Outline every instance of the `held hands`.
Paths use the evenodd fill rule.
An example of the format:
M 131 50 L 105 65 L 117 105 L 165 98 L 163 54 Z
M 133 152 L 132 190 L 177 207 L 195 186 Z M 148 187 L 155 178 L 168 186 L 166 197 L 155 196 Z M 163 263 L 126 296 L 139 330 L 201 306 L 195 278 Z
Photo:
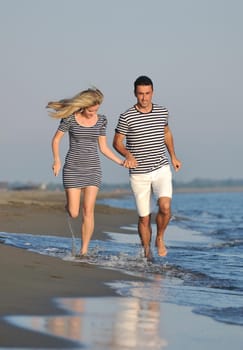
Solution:
M 126 158 L 123 163 L 123 167 L 124 166 L 127 168 L 136 168 L 138 165 L 138 163 L 136 159 L 134 158 L 132 154 L 128 154 L 126 157 Z
M 54 175 L 54 176 L 58 176 L 59 173 L 61 168 L 61 161 L 59 160 L 55 160 L 53 163 L 52 168 Z

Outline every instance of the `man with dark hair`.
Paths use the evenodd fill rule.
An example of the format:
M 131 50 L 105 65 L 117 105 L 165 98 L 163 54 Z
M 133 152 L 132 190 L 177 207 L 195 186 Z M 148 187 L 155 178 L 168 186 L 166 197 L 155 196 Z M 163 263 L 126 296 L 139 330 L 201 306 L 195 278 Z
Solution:
M 151 79 L 149 77 L 145 76 L 141 76 L 137 78 L 134 83 L 134 92 L 136 97 L 136 90 L 137 86 L 141 85 L 144 86 L 149 86 L 149 84 L 152 88 L 153 91 L 153 83 Z
M 129 168 L 130 182 L 135 199 L 136 204 L 139 217 L 138 224 L 138 231 L 144 251 L 145 258 L 152 259 L 151 248 L 150 248 L 152 232 L 151 224 L 152 200 L 153 194 L 158 203 L 158 211 L 156 216 L 157 234 L 155 242 L 159 256 L 167 256 L 167 250 L 164 241 L 164 234 L 171 217 L 172 179 L 172 175 L 167 155 L 168 150 L 174 171 L 178 171 L 181 167 L 181 162 L 177 159 L 174 148 L 173 136 L 168 125 L 168 111 L 165 107 L 152 103 L 153 91 L 153 82 L 148 76 L 139 76 L 134 83 L 134 93 L 137 100 L 136 104 L 120 115 L 113 142 L 113 146 L 119 153 L 125 157 L 125 166 Z M 123 143 L 126 139 L 126 145 Z

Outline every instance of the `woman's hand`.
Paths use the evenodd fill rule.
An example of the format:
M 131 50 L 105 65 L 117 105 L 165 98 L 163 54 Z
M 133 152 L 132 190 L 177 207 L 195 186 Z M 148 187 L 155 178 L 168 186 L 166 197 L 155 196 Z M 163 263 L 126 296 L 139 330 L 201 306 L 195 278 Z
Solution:
M 61 168 L 61 161 L 59 160 L 54 160 L 52 167 L 52 171 L 53 169 L 54 176 L 58 176 L 59 173 Z

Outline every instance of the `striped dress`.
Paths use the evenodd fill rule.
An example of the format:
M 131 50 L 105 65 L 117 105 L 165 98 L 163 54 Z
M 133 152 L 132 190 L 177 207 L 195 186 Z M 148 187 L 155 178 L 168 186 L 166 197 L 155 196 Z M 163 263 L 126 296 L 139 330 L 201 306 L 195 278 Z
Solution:
M 107 120 L 105 116 L 99 115 L 97 123 L 91 127 L 82 126 L 76 122 L 74 115 L 70 116 L 61 120 L 58 130 L 69 133 L 69 149 L 65 158 L 65 163 L 63 169 L 63 185 L 65 189 L 70 188 L 83 188 L 89 186 L 100 186 L 102 174 L 98 146 L 98 140 L 99 136 L 105 136 L 106 132 Z
M 131 152 L 138 162 L 138 166 L 133 169 L 129 169 L 130 174 L 141 174 L 150 172 L 169 164 L 165 142 L 165 135 L 164 130 L 168 123 L 168 110 L 164 107 L 154 104 L 153 103 L 152 111 L 148 113 L 142 113 L 133 106 L 124 113 L 120 115 L 116 129 L 116 132 L 120 133 L 126 136 L 126 147 Z

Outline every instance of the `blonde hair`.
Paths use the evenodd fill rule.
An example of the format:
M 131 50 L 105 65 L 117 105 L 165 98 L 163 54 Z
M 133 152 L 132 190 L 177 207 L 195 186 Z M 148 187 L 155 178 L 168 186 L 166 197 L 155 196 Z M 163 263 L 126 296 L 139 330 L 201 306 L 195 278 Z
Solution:
M 49 115 L 54 118 L 65 118 L 80 110 L 87 108 L 92 106 L 99 105 L 102 103 L 104 97 L 101 91 L 95 88 L 90 88 L 79 93 L 73 97 L 69 99 L 63 99 L 59 101 L 57 101 L 49 102 L 46 107 L 54 110 L 54 112 L 49 112 Z

